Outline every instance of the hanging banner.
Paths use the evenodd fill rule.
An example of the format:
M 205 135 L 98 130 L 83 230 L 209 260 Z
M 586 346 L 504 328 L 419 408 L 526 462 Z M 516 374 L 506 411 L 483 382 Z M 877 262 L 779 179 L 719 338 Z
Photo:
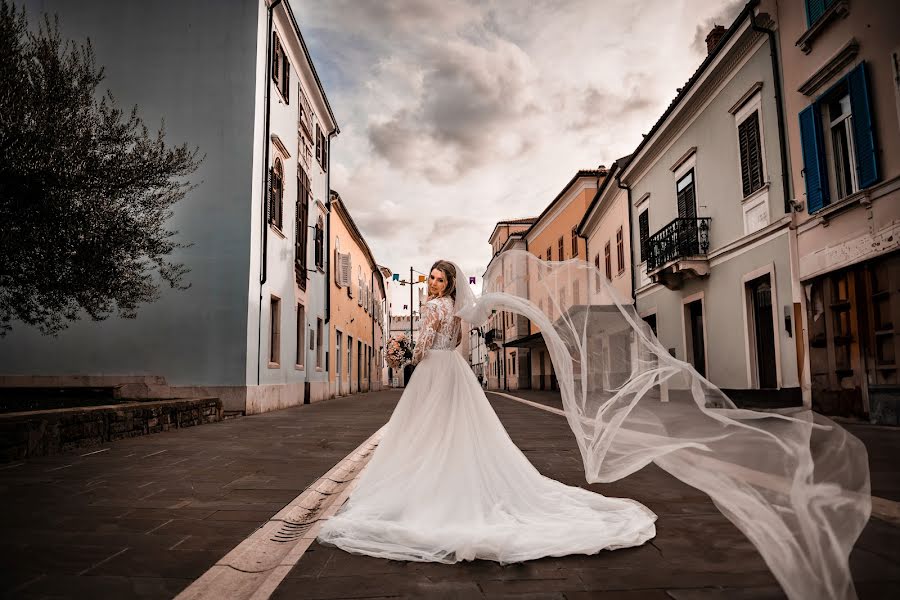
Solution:
M 398 281 L 400 280 L 400 276 L 399 273 L 394 273 L 392 277 L 394 281 Z
M 418 278 L 418 282 L 425 282 L 426 278 L 425 275 L 419 275 Z
M 403 310 L 408 310 L 408 305 L 406 304 L 403 305 Z
M 476 282 L 476 277 L 474 276 L 470 276 L 469 279 L 469 283 L 471 284 L 475 284 Z

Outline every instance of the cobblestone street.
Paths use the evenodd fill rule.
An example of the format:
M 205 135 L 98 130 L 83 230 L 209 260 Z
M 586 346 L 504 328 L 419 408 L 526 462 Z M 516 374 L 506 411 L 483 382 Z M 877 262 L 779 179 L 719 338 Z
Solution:
M 330 400 L 301 407 L 113 443 L 97 450 L 0 466 L 3 512 L 3 596 L 13 598 L 172 598 L 385 423 L 401 394 L 388 391 Z M 314 543 L 275 591 L 273 598 L 449 597 L 742 599 L 783 597 L 774 579 L 752 546 L 703 495 L 651 466 L 613 485 L 585 485 L 580 457 L 564 417 L 497 394 L 487 395 L 514 441 L 543 474 L 572 485 L 580 485 L 607 495 L 635 498 L 659 514 L 657 538 L 642 547 L 584 556 L 553 558 L 506 566 L 483 561 L 453 565 L 388 561 L 350 554 Z M 900 528 L 888 519 L 872 518 L 850 559 L 860 598 L 893 598 L 900 592 Z M 865 425 L 847 425 L 869 445 L 874 495 L 892 506 L 900 497 L 900 486 L 890 466 L 897 449 L 893 430 Z M 558 396 L 524 391 L 522 398 L 549 406 L 559 405 Z

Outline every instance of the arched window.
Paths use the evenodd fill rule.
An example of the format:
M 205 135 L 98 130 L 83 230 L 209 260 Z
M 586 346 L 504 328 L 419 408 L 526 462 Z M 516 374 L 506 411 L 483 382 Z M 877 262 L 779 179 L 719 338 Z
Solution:
M 269 201 L 269 223 L 275 226 L 282 230 L 283 222 L 282 218 L 283 212 L 284 168 L 280 158 L 276 158 L 275 163 L 271 170 L 270 178 Z

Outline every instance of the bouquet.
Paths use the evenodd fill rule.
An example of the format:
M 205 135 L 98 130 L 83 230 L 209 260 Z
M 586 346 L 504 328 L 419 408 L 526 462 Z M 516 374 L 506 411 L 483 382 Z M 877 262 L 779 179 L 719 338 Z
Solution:
M 396 369 L 412 360 L 413 352 L 413 344 L 405 334 L 400 334 L 390 338 L 387 344 L 386 355 L 386 361 L 389 366 Z

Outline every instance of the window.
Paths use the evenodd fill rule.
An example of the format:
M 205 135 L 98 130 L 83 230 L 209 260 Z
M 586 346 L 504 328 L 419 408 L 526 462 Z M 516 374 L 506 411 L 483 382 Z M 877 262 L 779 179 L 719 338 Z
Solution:
M 296 361 L 295 363 L 297 367 L 303 368 L 305 355 L 305 339 L 306 323 L 305 308 L 302 304 L 298 304 L 297 307 L 296 334 Z
M 687 218 L 692 219 L 696 218 L 696 201 L 694 175 L 694 170 L 692 169 L 679 180 L 676 185 L 678 212 L 680 218 Z
M 618 274 L 622 274 L 625 269 L 624 238 L 623 233 L 623 227 L 620 226 L 616 232 L 617 258 Z
M 318 269 L 324 269 L 324 224 L 321 214 L 317 220 L 314 233 L 315 264 Z
M 315 129 L 315 154 L 317 162 L 321 165 L 322 161 L 322 145 L 321 143 L 322 139 L 321 128 L 317 122 Z
M 308 230 L 307 226 L 309 205 L 309 179 L 303 169 L 298 169 L 298 195 L 296 205 L 295 230 L 295 267 L 298 283 L 302 289 L 306 289 L 307 273 L 307 250 Z
M 832 197 L 840 199 L 859 190 L 867 188 L 879 180 L 876 156 L 876 142 L 873 128 L 865 61 L 856 67 L 799 114 L 805 185 L 807 197 L 807 211 L 813 214 L 829 204 Z
M 277 89 L 278 89 L 284 99 L 285 103 L 289 103 L 290 75 L 290 62 L 277 34 L 273 32 L 272 77 Z
M 572 257 L 578 257 L 578 244 L 577 227 L 573 227 L 571 231 L 571 245 Z
M 611 260 L 611 251 L 610 242 L 606 242 L 604 250 L 605 266 L 606 279 L 611 280 L 612 273 Z
M 550 247 L 548 247 L 546 253 L 546 261 L 548 261 L 548 262 L 552 260 L 552 252 Z
M 743 196 L 747 197 L 757 190 L 763 187 L 763 171 L 760 136 L 759 111 L 755 111 L 738 125 L 738 137 L 740 157 Z
M 323 358 L 324 346 L 323 341 L 324 327 L 322 318 L 317 318 L 316 337 L 316 365 L 317 369 L 321 369 L 323 364 Z
M 516 373 L 516 352 L 512 352 L 510 356 L 511 368 L 511 372 L 514 376 Z
M 270 296 L 270 333 L 269 362 L 269 367 L 278 367 L 280 363 L 280 299 L 275 296 Z
M 601 286 L 600 275 L 595 273 L 596 280 L 595 278 L 595 292 L 599 292 Z M 595 257 L 594 264 L 598 272 L 600 269 L 600 256 L 598 253 Z
M 644 209 L 639 216 L 640 255 L 640 261 L 642 262 L 646 261 L 648 255 L 649 233 L 649 209 Z
M 805 0 L 807 19 L 807 26 L 809 26 L 816 22 L 836 0 Z
M 557 248 L 558 252 L 558 260 L 563 262 L 564 258 L 564 240 L 562 236 L 560 236 L 558 240 Z
M 328 164 L 328 139 L 324 134 L 318 122 L 316 125 L 316 158 L 323 170 L 327 172 Z
M 274 165 L 271 169 L 270 174 L 270 180 L 268 204 L 268 222 L 276 227 L 280 230 L 282 228 L 284 173 L 283 163 L 280 158 L 276 158 Z

